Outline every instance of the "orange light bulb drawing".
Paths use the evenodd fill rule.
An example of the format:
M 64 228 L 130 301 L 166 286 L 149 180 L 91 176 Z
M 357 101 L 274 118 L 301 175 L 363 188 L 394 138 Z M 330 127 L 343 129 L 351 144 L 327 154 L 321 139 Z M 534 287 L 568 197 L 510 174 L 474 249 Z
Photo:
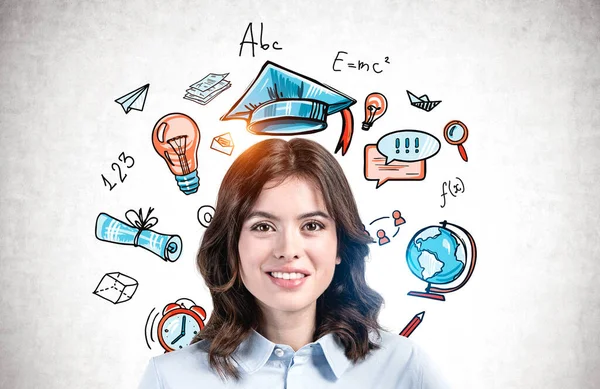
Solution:
M 378 93 L 370 93 L 365 100 L 365 119 L 362 125 L 362 129 L 366 131 L 370 129 L 374 122 L 384 115 L 387 109 L 387 101 L 386 97 L 382 94 Z
M 154 127 L 152 134 L 152 139 L 155 150 L 165 161 L 171 172 L 173 173 L 181 191 L 187 195 L 197 192 L 199 184 L 199 179 L 197 173 L 197 152 L 200 140 L 200 134 L 198 126 L 192 118 L 182 113 L 172 113 L 164 116 L 158 120 Z

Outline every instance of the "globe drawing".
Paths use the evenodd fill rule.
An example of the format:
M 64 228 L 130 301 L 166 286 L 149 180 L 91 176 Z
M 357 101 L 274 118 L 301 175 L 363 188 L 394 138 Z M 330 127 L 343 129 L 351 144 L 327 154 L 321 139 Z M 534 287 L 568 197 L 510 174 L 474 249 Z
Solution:
M 412 296 L 429 298 L 444 301 L 445 297 L 438 293 L 446 293 L 454 291 L 462 287 L 469 279 L 474 268 L 476 256 L 475 243 L 470 233 L 461 227 L 444 221 L 440 226 L 429 226 L 418 231 L 409 242 L 406 253 L 406 258 L 409 269 L 418 278 L 428 283 L 425 292 L 412 291 L 407 294 Z M 460 278 L 462 274 L 466 275 L 460 284 L 451 288 L 443 289 L 431 285 L 443 285 L 452 283 Z M 469 246 L 468 247 L 460 235 L 466 235 Z

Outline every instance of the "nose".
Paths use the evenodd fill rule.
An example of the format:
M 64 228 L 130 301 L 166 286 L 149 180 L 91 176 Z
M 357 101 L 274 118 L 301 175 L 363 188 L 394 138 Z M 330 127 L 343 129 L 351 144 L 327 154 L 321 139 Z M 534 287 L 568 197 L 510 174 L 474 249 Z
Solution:
M 291 229 L 287 229 L 289 230 L 282 232 L 277 239 L 277 243 L 276 244 L 273 251 L 275 257 L 279 259 L 290 260 L 300 258 L 303 252 L 303 241 L 300 232 L 295 231 Z

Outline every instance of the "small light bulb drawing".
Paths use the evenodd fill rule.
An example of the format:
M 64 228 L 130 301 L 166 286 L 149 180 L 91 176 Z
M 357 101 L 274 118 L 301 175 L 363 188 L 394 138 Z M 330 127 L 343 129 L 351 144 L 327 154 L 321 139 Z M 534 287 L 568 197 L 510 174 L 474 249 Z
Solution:
M 384 115 L 387 109 L 387 101 L 386 97 L 382 94 L 378 93 L 370 93 L 365 100 L 365 119 L 362 125 L 362 129 L 366 131 L 370 129 L 374 122 Z
M 200 140 L 200 134 L 198 126 L 192 118 L 182 113 L 170 113 L 158 120 L 154 127 L 152 134 L 152 139 L 154 148 L 159 155 L 164 159 L 171 172 L 175 175 L 175 178 L 181 191 L 187 195 L 197 192 L 199 184 L 199 179 L 197 173 L 197 152 Z

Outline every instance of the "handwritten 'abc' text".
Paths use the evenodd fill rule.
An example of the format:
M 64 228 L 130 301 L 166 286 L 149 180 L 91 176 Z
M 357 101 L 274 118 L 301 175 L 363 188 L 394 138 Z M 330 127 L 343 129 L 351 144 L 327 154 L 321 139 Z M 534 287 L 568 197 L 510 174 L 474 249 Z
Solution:
M 282 48 L 278 46 L 280 42 L 274 41 L 270 45 L 263 42 L 263 22 L 260 23 L 260 38 L 258 44 L 254 39 L 252 24 L 252 22 L 250 22 L 244 34 L 242 42 L 240 43 L 240 47 L 239 56 L 242 56 L 242 52 L 245 44 L 249 44 L 252 49 L 252 57 L 255 57 L 255 46 L 260 44 L 261 49 L 267 50 L 271 47 L 275 50 L 282 50 Z M 248 33 L 250 33 L 250 40 L 247 40 Z

